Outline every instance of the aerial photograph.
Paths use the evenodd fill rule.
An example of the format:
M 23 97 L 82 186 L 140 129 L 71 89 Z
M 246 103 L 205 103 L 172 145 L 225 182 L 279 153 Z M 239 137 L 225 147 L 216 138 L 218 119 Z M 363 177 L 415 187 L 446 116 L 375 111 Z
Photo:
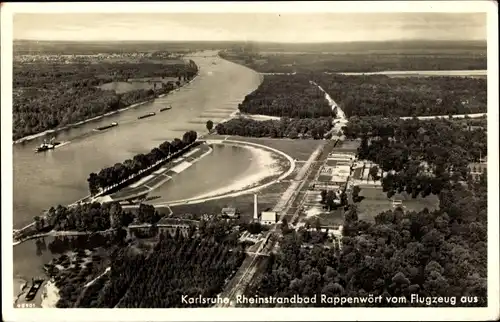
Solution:
M 35 308 L 413 308 L 488 307 L 488 252 L 487 13 L 387 12 L 252 13 L 140 12 L 136 13 L 17 13 L 13 15 L 12 129 L 13 267 L 13 279 L 13 310 Z

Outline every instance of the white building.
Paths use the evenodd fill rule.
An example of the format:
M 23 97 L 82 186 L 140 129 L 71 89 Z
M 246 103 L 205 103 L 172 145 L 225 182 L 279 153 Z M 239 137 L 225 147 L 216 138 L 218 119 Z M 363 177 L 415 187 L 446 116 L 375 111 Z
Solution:
M 257 194 L 254 194 L 254 213 L 253 218 L 255 222 L 259 222 L 259 223 L 267 225 L 271 225 L 277 223 L 279 219 L 278 213 L 274 211 L 264 211 L 260 213 L 258 211 L 258 199 Z
M 271 225 L 277 223 L 279 219 L 278 217 L 278 213 L 274 211 L 265 211 L 260 214 L 260 222 L 265 225 Z

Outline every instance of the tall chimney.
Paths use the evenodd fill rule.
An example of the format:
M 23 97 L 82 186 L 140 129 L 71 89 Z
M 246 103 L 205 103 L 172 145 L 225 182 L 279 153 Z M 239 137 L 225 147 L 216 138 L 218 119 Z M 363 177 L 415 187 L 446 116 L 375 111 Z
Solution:
M 254 194 L 254 220 L 258 220 L 258 199 L 257 194 Z

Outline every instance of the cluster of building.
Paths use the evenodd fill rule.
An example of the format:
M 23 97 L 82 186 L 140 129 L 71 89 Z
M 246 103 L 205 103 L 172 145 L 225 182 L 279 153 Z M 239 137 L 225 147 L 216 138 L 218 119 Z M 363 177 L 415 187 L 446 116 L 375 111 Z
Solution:
M 483 158 L 480 158 L 480 162 L 474 163 L 470 163 L 469 165 L 470 173 L 472 176 L 474 180 L 478 180 L 482 174 L 486 171 L 487 171 L 487 157 Z
M 129 53 L 109 53 L 87 54 L 31 54 L 13 55 L 13 61 L 23 63 L 44 61 L 47 62 L 54 62 L 69 63 L 90 61 L 103 61 L 111 59 L 123 59 L 127 58 L 130 59 L 151 58 L 172 59 L 181 57 L 181 55 L 167 52 L 133 52 Z
M 320 171 L 320 177 L 330 178 L 326 180 L 318 178 L 318 180 L 313 183 L 313 190 L 331 190 L 339 192 L 347 187 L 347 185 L 353 167 L 355 163 L 355 157 L 354 153 L 345 153 L 347 152 L 339 153 L 333 152 L 328 155 L 326 163 Z

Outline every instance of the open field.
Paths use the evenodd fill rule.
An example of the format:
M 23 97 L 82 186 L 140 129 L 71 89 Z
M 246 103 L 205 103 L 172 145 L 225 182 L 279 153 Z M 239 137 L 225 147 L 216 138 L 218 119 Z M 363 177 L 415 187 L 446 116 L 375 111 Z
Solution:
M 320 214 L 317 216 L 320 220 L 321 225 L 331 226 L 334 225 L 343 225 L 344 219 L 344 212 L 343 208 L 339 208 L 339 209 L 328 212 L 324 212 Z
M 105 90 L 111 90 L 118 94 L 129 92 L 136 90 L 153 90 L 154 88 L 154 84 L 150 83 L 142 82 L 109 82 L 111 83 L 106 83 L 99 86 L 100 89 Z
M 254 143 L 264 145 L 281 151 L 289 155 L 293 158 L 299 161 L 306 161 L 314 150 L 320 145 L 328 142 L 323 140 L 303 139 L 299 139 L 295 140 L 289 139 L 256 138 L 249 137 L 233 136 L 214 135 L 210 135 L 204 138 L 207 139 L 222 139 L 226 138 L 230 140 L 235 140 Z
M 360 197 L 361 196 L 365 197 L 361 202 L 357 203 L 358 215 L 359 219 L 362 220 L 373 222 L 375 216 L 381 212 L 394 209 L 392 206 L 392 199 L 388 199 L 386 193 L 383 192 L 381 187 L 361 187 Z M 437 196 L 431 195 L 425 198 L 420 197 L 420 196 L 414 199 L 413 198 L 405 193 L 395 195 L 393 199 L 398 200 L 402 200 L 406 211 L 413 211 L 418 212 L 426 208 L 433 210 L 437 209 L 439 205 L 439 201 Z
M 222 209 L 226 207 L 233 207 L 238 209 L 240 213 L 240 218 L 241 222 L 249 222 L 253 219 L 254 203 L 254 194 L 251 193 L 239 196 L 206 201 L 202 203 L 194 204 L 179 205 L 170 207 L 172 210 L 174 215 L 182 218 L 184 214 L 193 214 L 197 215 L 204 214 L 220 214 Z M 291 183 L 285 181 L 283 182 L 277 183 L 258 192 L 258 211 L 264 211 L 275 206 L 281 195 Z

